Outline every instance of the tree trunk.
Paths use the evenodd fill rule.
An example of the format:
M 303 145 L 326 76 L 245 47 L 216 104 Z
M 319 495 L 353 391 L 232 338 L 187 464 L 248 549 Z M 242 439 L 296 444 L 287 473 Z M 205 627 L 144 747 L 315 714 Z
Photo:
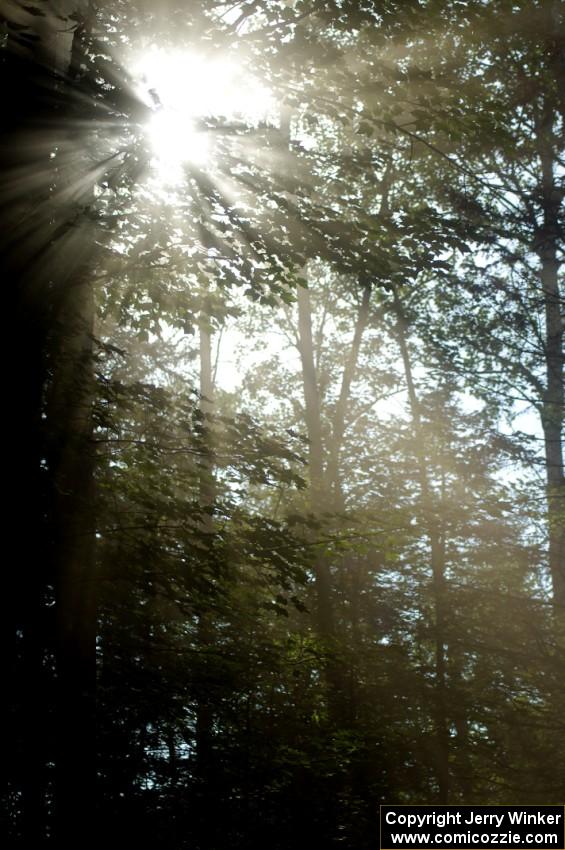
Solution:
M 438 803 L 448 804 L 450 789 L 450 779 L 449 760 L 450 756 L 449 727 L 447 713 L 446 648 L 445 552 L 445 539 L 433 500 L 430 485 L 425 446 L 425 438 L 422 427 L 419 402 L 416 389 L 406 334 L 406 321 L 399 296 L 395 288 L 394 293 L 394 307 L 397 323 L 397 334 L 403 365 L 413 426 L 422 509 L 430 550 L 430 559 L 432 575 L 432 590 L 435 613 L 434 641 L 435 645 L 435 703 L 434 716 L 437 750 L 436 771 L 439 793 Z
M 310 294 L 306 288 L 298 287 L 297 295 L 298 311 L 298 328 L 299 350 L 302 366 L 305 418 L 309 442 L 310 506 L 313 516 L 320 516 L 327 507 L 324 477 L 324 454 L 319 394 L 316 373 L 313 343 Z M 315 567 L 317 599 L 317 616 L 319 632 L 323 639 L 332 640 L 334 636 L 334 615 L 331 594 L 331 577 L 329 565 L 326 558 L 321 555 L 316 558 Z
M 202 512 L 201 529 L 205 550 L 205 562 L 209 559 L 212 553 L 213 519 L 209 511 L 213 505 L 215 496 L 213 464 L 210 455 L 212 449 L 210 437 L 210 423 L 206 418 L 213 410 L 213 391 L 211 336 L 208 317 L 204 315 L 200 318 L 199 338 L 200 360 L 200 410 L 204 418 L 203 423 L 204 432 L 203 449 L 199 487 L 199 501 Z M 213 720 L 211 706 L 205 695 L 207 689 L 206 682 L 202 682 L 202 695 L 198 702 L 196 724 L 196 747 L 199 778 L 204 781 L 209 773 L 212 750 L 212 724 Z M 198 615 L 198 639 L 199 651 L 206 653 L 212 641 L 212 625 L 209 612 L 205 608 L 205 601 Z
M 94 558 L 95 525 L 94 510 L 94 456 L 92 411 L 94 396 L 93 349 L 94 297 L 85 263 L 65 285 L 64 302 L 60 313 L 53 360 L 53 377 L 48 407 L 47 424 L 50 446 L 49 463 L 54 489 L 51 522 L 55 592 L 56 705 L 55 802 L 56 835 L 60 846 L 72 846 L 79 834 L 84 847 L 92 838 L 94 825 L 95 779 L 96 604 Z
M 541 416 L 544 435 L 547 493 L 549 549 L 549 566 L 553 590 L 554 603 L 561 612 L 565 612 L 565 482 L 563 464 L 564 391 L 563 384 L 563 323 L 561 297 L 558 276 L 559 269 L 558 244 L 561 235 L 560 216 L 561 197 L 555 182 L 555 157 L 553 147 L 553 110 L 546 105 L 537 127 L 538 146 L 542 173 L 541 190 L 543 214 L 543 223 L 536 233 L 536 250 L 541 263 L 540 279 L 545 311 L 545 349 L 546 389 L 542 401 Z
M 8 19 L 2 61 L 2 77 L 4 82 L 2 187 L 0 252 L 2 277 L 7 286 L 6 314 L 10 317 L 4 338 L 7 355 L 18 367 L 7 371 L 5 394 L 11 401 L 13 411 L 10 450 L 13 467 L 8 524 L 16 544 L 16 565 L 8 576 L 2 620 L 5 669 L 15 675 L 17 699 L 5 707 L 16 714 L 4 726 L 13 730 L 15 757 L 11 772 L 18 777 L 16 787 L 21 793 L 21 823 L 16 832 L 32 847 L 44 842 L 47 832 L 47 762 L 54 759 L 48 727 L 54 714 L 49 701 L 52 690 L 44 687 L 53 674 L 52 655 L 54 648 L 52 609 L 47 604 L 53 590 L 55 556 L 53 542 L 60 504 L 52 504 L 48 527 L 48 496 L 54 484 L 52 467 L 46 464 L 45 388 L 51 374 L 53 384 L 59 380 L 45 357 L 53 329 L 53 281 L 57 276 L 57 232 L 68 210 L 61 210 L 53 199 L 56 165 L 51 159 L 53 135 L 69 105 L 67 90 L 55 82 L 68 69 L 73 35 L 66 22 L 50 11 L 30 17 L 27 24 L 31 37 L 23 50 L 18 35 L 17 22 L 21 9 L 5 5 L 1 13 Z M 75 753 L 89 748 L 82 731 L 74 740 Z M 56 13 L 63 15 L 74 10 L 78 4 L 63 0 Z M 75 789 L 81 782 L 80 772 L 71 779 Z M 89 787 L 82 792 L 88 800 Z M 58 270 L 66 264 L 62 258 Z
M 343 510 L 343 498 L 339 478 L 339 455 L 345 431 L 345 420 L 351 387 L 357 365 L 362 338 L 368 319 L 370 295 L 370 287 L 364 288 L 356 323 L 350 353 L 344 368 L 339 397 L 334 416 L 332 440 L 329 452 L 325 449 L 322 432 L 321 403 L 318 386 L 312 327 L 312 312 L 309 290 L 299 286 L 297 293 L 298 315 L 298 345 L 302 367 L 305 419 L 309 441 L 310 508 L 314 516 L 320 518 L 327 509 Z M 341 724 L 348 721 L 352 716 L 351 680 L 345 672 L 343 662 L 337 657 L 336 630 L 331 568 L 328 558 L 322 553 L 317 555 L 314 563 L 317 601 L 317 625 L 319 635 L 328 652 L 326 671 L 329 712 L 336 723 Z M 333 499 L 330 491 L 333 486 Z
M 196 708 L 195 742 L 196 746 L 196 776 L 198 783 L 199 810 L 194 822 L 198 846 L 204 846 L 210 838 L 215 809 L 213 749 L 213 706 L 209 692 L 210 684 L 208 680 L 209 662 L 209 653 L 214 643 L 214 625 L 212 616 L 204 596 L 200 601 L 197 613 L 197 647 L 201 659 L 199 667 L 201 677 Z M 202 562 L 207 575 L 212 568 L 214 523 L 211 512 L 216 496 L 214 476 L 212 427 L 209 417 L 213 410 L 214 383 L 213 376 L 210 321 L 206 311 L 202 309 L 199 325 L 200 393 L 199 409 L 202 416 L 202 454 L 200 464 L 199 493 L 199 506 L 201 510 L 200 531 L 203 549 Z
M 17 368 L 7 368 L 4 387 L 5 397 L 10 400 L 11 437 L 9 442 L 7 487 L 8 499 L 6 524 L 14 544 L 10 567 L 5 572 L 1 621 L 1 643 L 2 661 L 9 685 L 10 696 L 2 702 L 3 729 L 10 729 L 4 770 L 22 799 L 18 831 L 29 846 L 35 846 L 45 836 L 45 783 L 47 710 L 38 712 L 38 704 L 47 708 L 46 677 L 51 674 L 46 668 L 45 651 L 49 645 L 48 624 L 45 597 L 49 581 L 48 566 L 45 562 L 46 543 L 45 526 L 45 472 L 42 468 L 43 445 L 42 428 L 43 391 L 45 374 L 43 354 L 45 329 L 38 310 L 22 296 L 27 289 L 25 272 L 10 265 L 11 275 L 2 278 L 12 286 L 19 285 L 19 291 L 8 298 L 7 314 L 16 332 L 5 362 L 17 363 Z M 2 271 L 8 271 L 4 261 Z
M 333 430 L 327 474 L 329 485 L 333 488 L 334 502 L 334 509 L 338 511 L 344 511 L 344 501 L 340 483 L 339 468 L 339 456 L 345 433 L 345 419 L 350 396 L 351 388 L 358 362 L 362 338 L 368 322 L 371 292 L 371 287 L 367 284 L 363 289 L 361 301 L 359 307 L 349 356 L 344 368 L 339 395 L 333 420 Z

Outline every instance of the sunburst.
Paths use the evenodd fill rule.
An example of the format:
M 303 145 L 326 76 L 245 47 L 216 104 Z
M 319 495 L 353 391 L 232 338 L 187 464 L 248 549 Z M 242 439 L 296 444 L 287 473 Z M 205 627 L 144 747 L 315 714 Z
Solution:
M 205 119 L 224 119 L 228 122 L 239 121 L 252 125 L 267 119 L 274 109 L 273 99 L 268 89 L 252 77 L 240 66 L 231 59 L 210 58 L 188 51 L 167 51 L 155 46 L 146 51 L 136 62 L 136 72 L 145 89 L 145 97 L 151 99 L 154 110 L 147 127 L 148 136 L 153 154 L 153 165 L 159 176 L 169 182 L 175 182 L 181 177 L 186 164 L 204 165 L 209 159 L 213 150 Z

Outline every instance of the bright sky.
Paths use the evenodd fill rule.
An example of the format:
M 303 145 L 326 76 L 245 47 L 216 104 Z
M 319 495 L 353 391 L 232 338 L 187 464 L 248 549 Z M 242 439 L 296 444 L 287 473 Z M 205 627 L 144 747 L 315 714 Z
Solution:
M 199 128 L 199 119 L 206 117 L 221 117 L 231 120 L 240 119 L 252 125 L 266 119 L 273 113 L 275 106 L 272 96 L 266 87 L 252 77 L 232 59 L 208 58 L 193 52 L 178 50 L 165 50 L 153 44 L 134 62 L 133 75 L 140 80 L 143 97 L 151 103 L 151 91 L 159 102 L 149 127 L 149 136 L 155 154 L 154 165 L 158 174 L 169 183 L 179 182 L 182 172 L 182 164 L 189 162 L 203 165 L 210 153 L 209 135 Z

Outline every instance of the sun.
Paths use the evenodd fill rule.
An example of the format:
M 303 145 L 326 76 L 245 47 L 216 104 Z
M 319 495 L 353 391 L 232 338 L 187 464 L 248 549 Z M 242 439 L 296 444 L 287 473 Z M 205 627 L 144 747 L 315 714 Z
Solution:
M 224 118 L 228 121 L 241 120 L 251 125 L 267 119 L 274 112 L 274 103 L 270 91 L 231 59 L 208 58 L 188 51 L 168 51 L 153 45 L 136 63 L 136 74 L 153 106 L 153 114 L 146 129 L 154 158 L 153 165 L 160 176 L 172 183 L 179 179 L 186 164 L 204 165 L 211 155 L 210 135 L 203 126 L 203 118 Z
M 209 152 L 209 146 L 207 136 L 196 129 L 193 119 L 180 110 L 165 107 L 157 110 L 151 118 L 148 127 L 148 135 L 155 159 L 160 169 L 174 170 L 187 162 L 203 165 Z

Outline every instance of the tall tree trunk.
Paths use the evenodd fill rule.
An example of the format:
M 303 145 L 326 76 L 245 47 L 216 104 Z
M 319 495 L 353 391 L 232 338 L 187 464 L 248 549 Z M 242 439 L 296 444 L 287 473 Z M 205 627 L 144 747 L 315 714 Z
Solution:
M 314 516 L 319 517 L 328 509 L 343 510 L 344 505 L 339 476 L 339 454 L 343 443 L 347 408 L 352 384 L 357 366 L 362 337 L 368 321 L 370 296 L 370 286 L 363 289 L 351 347 L 343 372 L 339 396 L 334 415 L 332 440 L 328 452 L 324 445 L 322 429 L 321 402 L 318 384 L 312 327 L 312 310 L 309 290 L 300 286 L 297 293 L 298 317 L 298 345 L 302 369 L 305 419 L 309 441 L 310 508 Z M 337 723 L 346 722 L 351 715 L 351 692 L 342 661 L 337 657 L 336 630 L 331 569 L 329 559 L 323 554 L 318 554 L 315 561 L 315 570 L 318 632 L 328 651 L 326 673 L 330 714 Z
M 198 651 L 202 659 L 199 665 L 201 676 L 196 712 L 196 774 L 199 785 L 200 810 L 196 820 L 198 846 L 204 846 L 213 833 L 213 819 L 216 806 L 214 796 L 213 733 L 213 707 L 209 693 L 208 671 L 210 666 L 208 656 L 214 641 L 213 618 L 203 597 L 197 613 L 197 637 Z M 213 410 L 214 388 L 210 321 L 206 310 L 202 310 L 199 323 L 200 395 L 199 409 L 202 416 L 202 454 L 200 464 L 199 495 L 199 506 L 201 511 L 200 530 L 204 552 L 202 560 L 206 571 L 211 569 L 210 561 L 213 556 L 213 542 L 214 524 L 211 512 L 216 495 L 214 475 L 212 427 L 209 417 Z
M 371 293 L 370 284 L 363 287 L 361 300 L 357 314 L 352 342 L 348 358 L 343 371 L 340 391 L 333 419 L 333 430 L 328 463 L 327 478 L 330 486 L 333 490 L 334 504 L 334 509 L 338 511 L 344 511 L 344 502 L 339 473 L 339 457 L 345 433 L 345 424 L 347 409 L 350 397 L 352 383 L 356 372 L 363 335 L 368 322 Z
M 49 645 L 48 623 L 45 599 L 49 578 L 46 562 L 45 507 L 46 474 L 42 466 L 43 449 L 42 426 L 43 392 L 45 375 L 44 356 L 44 323 L 37 305 L 29 303 L 25 295 L 28 289 L 25 272 L 9 263 L 10 275 L 3 275 L 3 280 L 20 289 L 8 298 L 7 314 L 17 334 L 6 354 L 7 362 L 14 361 L 18 368 L 7 368 L 4 386 L 5 397 L 10 399 L 11 435 L 7 462 L 8 472 L 6 491 L 9 495 L 6 522 L 14 543 L 10 568 L 6 570 L 1 619 L 1 647 L 3 668 L 6 673 L 10 696 L 2 701 L 3 729 L 10 730 L 4 768 L 11 783 L 17 777 L 14 799 L 21 793 L 21 808 L 18 830 L 28 845 L 34 846 L 45 838 L 45 784 L 47 711 L 38 712 L 38 705 L 46 707 L 47 699 L 45 688 L 46 679 L 51 673 L 46 669 L 45 652 Z M 7 272 L 7 265 L 2 261 L 2 271 Z
M 340 467 L 340 457 L 346 430 L 346 418 L 351 392 L 351 388 L 357 368 L 363 335 L 368 323 L 370 308 L 371 286 L 366 284 L 363 288 L 357 314 L 351 346 L 343 369 L 339 394 L 332 422 L 332 437 L 329 445 L 326 475 L 327 486 L 331 497 L 331 507 L 337 513 L 344 514 L 346 506 L 341 482 Z M 359 614 L 360 592 L 359 572 L 362 568 L 361 562 L 349 552 L 341 560 L 340 571 L 343 578 L 350 579 L 347 584 L 350 601 L 350 617 L 354 647 L 360 647 L 359 637 Z M 346 674 L 342 676 L 345 688 L 347 678 L 347 718 L 349 722 L 354 723 L 358 708 L 356 671 L 354 664 L 348 664 Z
M 19 748 L 18 781 L 22 804 L 20 836 L 32 847 L 46 839 L 47 803 L 47 762 L 53 759 L 48 728 L 52 714 L 48 701 L 53 689 L 44 690 L 46 680 L 54 675 L 50 658 L 53 648 L 52 609 L 46 605 L 53 589 L 53 548 L 46 522 L 51 467 L 46 466 L 45 386 L 51 373 L 46 362 L 47 339 L 52 335 L 52 286 L 57 273 L 53 259 L 58 249 L 56 242 L 59 227 L 65 214 L 52 199 L 56 165 L 50 158 L 54 130 L 68 107 L 68 90 L 56 84 L 57 76 L 62 79 L 69 65 L 73 34 L 66 22 L 49 9 L 28 18 L 30 37 L 23 50 L 17 30 L 20 8 L 5 5 L 1 14 L 7 18 L 7 39 L 2 49 L 3 107 L 3 143 L 1 223 L 1 273 L 7 287 L 9 325 L 3 338 L 7 344 L 8 358 L 17 363 L 17 369 L 8 370 L 4 394 L 11 399 L 13 432 L 10 448 L 14 470 L 12 486 L 8 485 L 12 516 L 7 521 L 21 554 L 5 588 L 6 610 L 1 619 L 7 638 L 1 646 L 9 655 L 4 666 L 17 677 L 18 711 L 3 728 L 12 728 Z M 78 3 L 62 0 L 56 13 L 64 15 L 76 9 Z M 82 747 L 82 733 L 75 743 L 75 747 Z
M 203 423 L 204 434 L 199 487 L 199 501 L 202 512 L 201 527 L 206 561 L 210 558 L 212 551 L 213 519 L 209 512 L 213 505 L 215 496 L 213 464 L 210 455 L 212 450 L 211 441 L 211 427 L 207 417 L 211 414 L 213 407 L 213 386 L 211 336 L 208 316 L 204 314 L 200 317 L 199 336 L 200 370 L 200 410 L 204 418 Z M 210 703 L 204 694 L 207 690 L 206 683 L 202 683 L 202 696 L 198 703 L 196 723 L 196 743 L 199 774 L 202 780 L 209 774 L 212 749 L 212 713 Z M 200 651 L 206 653 L 212 641 L 212 625 L 209 612 L 205 608 L 205 601 L 198 615 L 198 642 Z
M 325 491 L 324 472 L 324 456 L 320 404 L 313 343 L 310 293 L 305 287 L 298 287 L 297 297 L 298 309 L 298 330 L 299 350 L 302 368 L 306 426 L 309 440 L 310 507 L 314 516 L 320 516 L 327 507 L 327 495 Z M 327 558 L 318 555 L 315 563 L 317 602 L 317 616 L 319 632 L 323 638 L 331 641 L 334 636 L 334 615 L 331 594 L 331 575 Z
M 93 351 L 94 298 L 86 262 L 66 284 L 53 357 L 53 377 L 48 407 L 47 424 L 50 445 L 49 462 L 54 488 L 51 523 L 55 585 L 56 712 L 55 795 L 56 837 L 61 846 L 71 846 L 81 834 L 81 845 L 87 846 L 93 835 L 96 792 L 95 779 L 96 604 L 94 558 L 95 525 L 94 510 L 94 455 L 92 411 L 94 396 Z
M 398 293 L 395 288 L 393 295 L 397 334 L 404 370 L 413 427 L 422 508 L 430 549 L 430 559 L 432 575 L 432 590 L 435 613 L 434 641 L 435 645 L 435 704 L 434 717 L 437 749 L 436 770 L 440 803 L 445 804 L 449 801 L 450 785 L 449 759 L 450 755 L 448 718 L 447 713 L 446 646 L 445 554 L 445 537 L 435 508 L 430 485 L 424 435 L 420 413 L 420 406 L 415 385 L 406 332 L 406 321 Z
M 91 221 L 72 201 L 62 205 L 60 234 L 55 245 L 53 298 L 58 302 L 51 333 L 51 376 L 47 410 L 48 460 L 53 488 L 51 522 L 55 608 L 54 640 L 56 664 L 54 835 L 60 846 L 73 846 L 80 834 L 82 847 L 96 846 L 97 808 L 96 760 L 96 658 L 97 612 L 95 561 L 95 461 L 93 407 L 95 399 L 94 344 L 95 301 L 91 273 L 97 237 Z M 81 0 L 71 4 L 78 23 L 71 39 L 62 45 L 58 32 L 52 49 L 58 66 L 77 87 L 94 9 Z M 79 199 L 83 210 L 92 202 L 92 187 L 86 183 Z M 69 102 L 66 119 L 70 121 L 79 116 L 74 102 Z
M 565 483 L 563 463 L 563 428 L 565 413 L 563 378 L 563 309 L 558 277 L 559 270 L 558 243 L 561 236 L 560 214 L 561 196 L 555 181 L 555 162 L 553 131 L 554 114 L 551 106 L 545 105 L 536 130 L 541 167 L 541 191 L 543 215 L 543 223 L 536 233 L 536 248 L 540 261 L 540 279 L 545 311 L 545 350 L 546 388 L 542 403 L 541 416 L 544 435 L 547 493 L 549 548 L 549 565 L 555 605 L 565 614 Z

